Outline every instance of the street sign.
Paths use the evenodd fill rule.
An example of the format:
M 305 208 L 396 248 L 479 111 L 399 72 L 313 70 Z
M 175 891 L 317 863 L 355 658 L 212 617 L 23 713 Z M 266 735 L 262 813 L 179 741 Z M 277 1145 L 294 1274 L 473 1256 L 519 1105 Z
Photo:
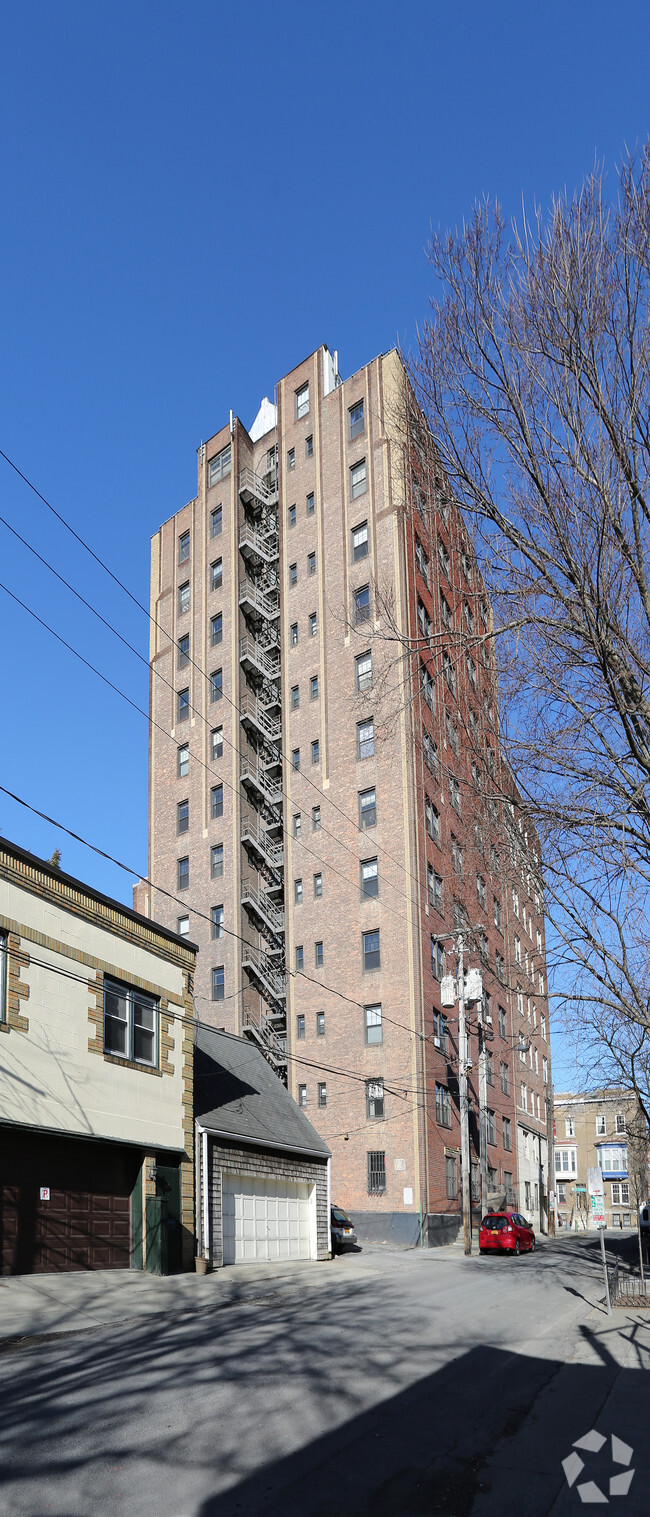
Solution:
M 590 1197 L 594 1197 L 599 1196 L 604 1203 L 604 1189 L 602 1171 L 599 1166 L 588 1168 L 588 1178 L 587 1176 L 588 1189 Z
M 603 1197 L 593 1195 L 590 1197 L 592 1221 L 596 1228 L 606 1228 L 606 1219 L 603 1202 Z

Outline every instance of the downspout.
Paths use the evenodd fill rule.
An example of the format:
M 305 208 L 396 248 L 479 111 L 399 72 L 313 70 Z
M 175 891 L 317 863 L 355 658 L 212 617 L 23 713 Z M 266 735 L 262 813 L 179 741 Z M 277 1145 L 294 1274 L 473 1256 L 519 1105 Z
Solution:
M 203 1128 L 202 1133 L 202 1192 L 203 1214 L 203 1255 L 208 1261 L 210 1257 L 209 1206 L 208 1173 L 208 1132 Z
M 332 1252 L 331 1231 L 331 1157 L 328 1157 L 327 1162 L 327 1239 L 328 1253 L 331 1257 Z

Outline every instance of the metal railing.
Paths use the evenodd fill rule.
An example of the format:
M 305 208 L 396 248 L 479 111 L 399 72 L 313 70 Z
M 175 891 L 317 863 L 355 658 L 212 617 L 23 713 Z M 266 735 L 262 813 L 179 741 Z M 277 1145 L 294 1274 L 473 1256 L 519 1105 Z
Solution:
M 242 902 L 250 901 L 259 914 L 264 918 L 275 932 L 280 933 L 284 932 L 284 908 L 278 905 L 271 900 L 267 893 L 261 890 L 249 880 L 242 879 Z
M 286 1035 L 276 1033 L 262 1014 L 255 1013 L 244 1008 L 242 1023 L 244 1034 L 255 1039 L 273 1066 L 287 1064 L 286 1043 Z
M 247 547 L 270 562 L 277 559 L 279 554 L 279 540 L 277 532 L 261 532 L 257 530 L 248 522 L 243 522 L 240 527 L 239 540 L 240 549 Z
M 270 992 L 270 1000 L 281 1001 L 286 997 L 286 975 L 283 971 L 276 968 L 269 959 L 265 952 L 247 943 L 242 946 L 242 967 L 260 983 L 264 992 Z
M 240 710 L 241 719 L 247 718 L 255 724 L 270 742 L 277 742 L 281 734 L 281 723 L 269 715 L 267 710 L 252 696 L 248 692 L 244 692 L 241 697 Z
M 284 857 L 283 844 L 276 842 L 270 838 L 266 829 L 262 827 L 257 818 L 242 818 L 241 829 L 242 842 L 245 843 L 247 838 L 254 843 L 273 868 L 277 870 L 282 868 Z
M 240 777 L 242 781 L 249 780 L 273 807 L 280 804 L 282 799 L 282 788 L 278 781 L 274 781 L 267 772 L 261 769 L 246 757 L 241 757 L 240 762 Z
M 242 605 L 246 602 L 252 605 L 263 615 L 272 618 L 279 615 L 279 595 L 277 590 L 265 591 L 247 576 L 239 583 L 239 604 Z
M 258 639 L 249 635 L 240 638 L 239 645 L 239 655 L 240 661 L 247 659 L 254 664 L 271 680 L 278 678 L 280 674 L 280 661 L 279 654 L 275 659 Z
M 271 481 L 270 485 L 265 484 L 262 478 L 246 465 L 239 473 L 239 494 L 253 498 L 265 505 L 271 505 L 277 498 L 278 491 L 277 474 Z

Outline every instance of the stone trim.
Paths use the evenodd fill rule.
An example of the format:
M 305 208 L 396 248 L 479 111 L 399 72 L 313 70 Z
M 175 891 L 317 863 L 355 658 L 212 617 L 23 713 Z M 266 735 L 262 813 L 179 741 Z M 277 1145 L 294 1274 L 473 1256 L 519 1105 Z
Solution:
M 196 951 L 182 944 L 172 942 L 158 932 L 153 921 L 150 928 L 132 919 L 116 902 L 114 906 L 97 900 L 89 890 L 74 887 L 63 878 L 57 879 L 36 866 L 16 857 L 0 844 L 0 877 L 69 912 L 73 915 L 111 932 L 122 939 L 153 951 L 156 955 L 185 969 L 194 967 Z
M 21 1001 L 29 998 L 30 988 L 21 978 L 21 969 L 29 967 L 30 957 L 21 946 L 21 935 L 10 927 L 7 933 L 6 974 L 6 1017 L 0 1021 L 0 1031 L 8 1033 L 12 1030 L 29 1032 L 29 1019 L 20 1012 Z M 0 926 L 10 926 L 1 917 Z

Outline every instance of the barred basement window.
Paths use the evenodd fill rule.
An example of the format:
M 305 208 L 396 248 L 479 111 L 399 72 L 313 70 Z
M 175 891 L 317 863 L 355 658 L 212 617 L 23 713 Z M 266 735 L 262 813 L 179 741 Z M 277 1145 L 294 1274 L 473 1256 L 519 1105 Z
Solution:
M 385 1151 L 372 1151 L 367 1153 L 367 1185 L 369 1194 L 381 1194 L 386 1192 L 386 1174 Z
M 104 1022 L 103 1045 L 105 1051 L 133 1062 L 156 1066 L 158 1061 L 157 1045 L 158 1001 L 140 991 L 104 978 Z

